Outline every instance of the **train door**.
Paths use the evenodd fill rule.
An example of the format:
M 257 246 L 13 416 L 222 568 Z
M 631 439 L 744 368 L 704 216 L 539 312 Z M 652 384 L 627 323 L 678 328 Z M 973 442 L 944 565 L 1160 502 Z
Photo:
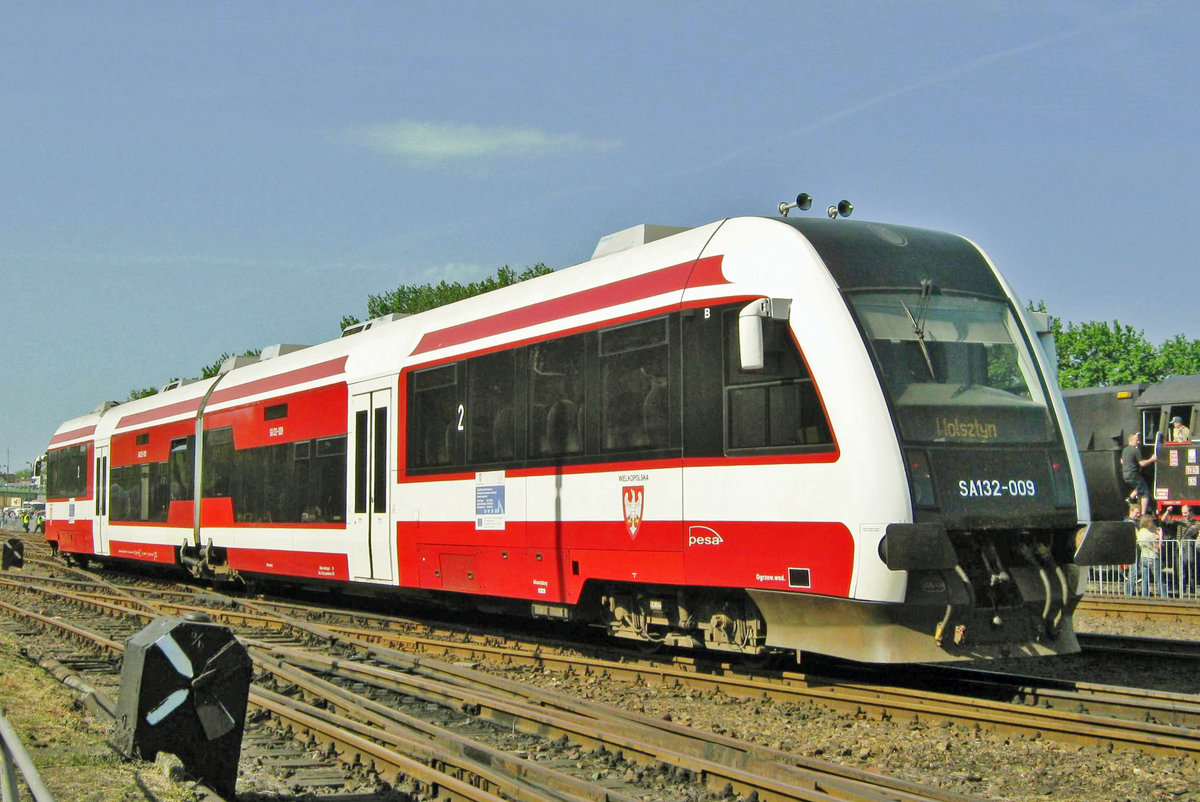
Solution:
M 94 478 L 94 499 L 95 503 L 94 522 L 94 548 L 96 554 L 109 554 L 107 539 L 106 525 L 108 513 L 108 494 L 109 484 L 108 480 L 109 466 L 108 446 L 97 446 L 95 453 Z M 73 509 L 70 517 L 74 517 Z
M 392 446 L 396 441 L 394 434 L 394 390 L 389 385 L 354 393 L 351 397 L 350 444 L 348 503 L 348 558 L 352 578 L 390 582 L 394 577 L 394 530 L 391 523 L 390 500 L 393 468 L 391 458 Z

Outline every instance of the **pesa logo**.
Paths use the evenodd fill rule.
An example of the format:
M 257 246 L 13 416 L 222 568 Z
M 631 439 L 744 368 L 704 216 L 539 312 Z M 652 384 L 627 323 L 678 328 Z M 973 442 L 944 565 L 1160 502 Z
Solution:
M 688 546 L 718 546 L 723 544 L 723 538 L 715 531 L 706 527 L 692 527 L 689 531 Z

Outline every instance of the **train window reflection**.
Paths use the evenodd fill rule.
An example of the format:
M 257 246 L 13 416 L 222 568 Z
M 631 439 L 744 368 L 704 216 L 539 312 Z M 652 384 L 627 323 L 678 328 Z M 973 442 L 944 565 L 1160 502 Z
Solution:
M 409 465 L 416 468 L 451 465 L 457 462 L 459 413 L 458 407 L 457 366 L 452 364 L 413 373 L 410 378 L 409 439 Z
M 575 335 L 530 346 L 528 379 L 529 395 L 528 444 L 530 457 L 547 457 L 583 453 L 581 421 L 584 410 L 584 335 Z
M 599 335 L 602 445 L 604 451 L 665 448 L 669 445 L 667 381 L 668 356 L 667 321 L 665 317 L 602 331 Z
M 346 502 L 346 439 L 345 435 L 235 450 L 231 428 L 225 427 L 206 432 L 203 459 L 203 485 L 205 498 L 229 497 L 236 521 L 243 523 L 329 523 L 344 521 Z
M 474 358 L 466 362 L 467 400 L 465 406 L 465 424 L 467 428 L 468 463 L 483 464 L 514 459 L 515 451 L 515 364 L 513 351 L 506 351 Z
M 737 319 L 740 306 L 726 308 L 724 316 L 726 440 L 728 451 L 735 452 L 746 449 L 773 450 L 792 450 L 825 449 L 833 445 L 831 429 L 786 320 L 763 319 L 764 367 L 759 370 L 742 370 L 738 347 Z
M 1035 363 L 1008 302 L 989 298 L 914 291 L 885 293 L 873 292 L 852 294 L 848 297 L 863 327 L 879 372 L 896 408 L 903 436 L 918 440 L 986 440 L 990 442 L 1045 441 L 1051 432 L 1047 401 Z
M 88 454 L 89 445 L 85 444 L 50 451 L 48 457 L 47 498 L 63 498 L 82 497 L 87 494 Z

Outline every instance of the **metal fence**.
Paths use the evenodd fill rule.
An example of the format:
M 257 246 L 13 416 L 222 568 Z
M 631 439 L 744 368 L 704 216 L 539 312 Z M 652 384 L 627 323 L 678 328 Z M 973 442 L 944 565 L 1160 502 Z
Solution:
M 1105 596 L 1138 597 L 1200 601 L 1198 590 L 1198 561 L 1197 540 L 1184 540 L 1164 540 L 1159 543 L 1153 557 L 1141 557 L 1133 564 L 1118 566 L 1091 566 L 1088 574 L 1087 593 Z

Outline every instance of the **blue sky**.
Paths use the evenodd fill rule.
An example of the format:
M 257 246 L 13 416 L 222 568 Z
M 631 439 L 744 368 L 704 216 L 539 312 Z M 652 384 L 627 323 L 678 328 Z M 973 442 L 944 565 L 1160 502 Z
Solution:
M 1200 338 L 1194 242 L 1197 230 L 1200 5 L 1184 2 L 842 2 L 838 3 L 628 2 L 59 2 L 6 0 L 0 10 L 0 272 L 4 277 L 0 331 L 9 358 L 0 393 L 0 455 L 15 471 L 37 456 L 60 421 L 176 376 L 194 376 L 224 351 L 335 338 L 342 315 L 364 316 L 367 296 L 410 282 L 476 279 L 502 265 L 563 267 L 587 259 L 600 236 L 640 222 L 695 226 L 731 215 L 772 215 L 778 202 L 806 190 L 821 207 L 848 197 L 857 217 L 956 231 L 982 244 L 1024 299 L 1040 299 L 1066 321 L 1120 320 L 1158 343 L 1176 334 Z

